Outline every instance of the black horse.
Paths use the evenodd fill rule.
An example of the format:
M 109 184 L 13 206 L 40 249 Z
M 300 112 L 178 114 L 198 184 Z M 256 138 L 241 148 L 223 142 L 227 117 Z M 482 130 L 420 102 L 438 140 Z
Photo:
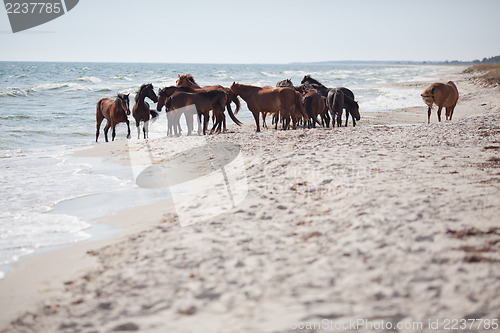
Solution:
M 355 126 L 355 119 L 360 120 L 359 110 L 359 106 L 355 99 L 353 92 L 349 89 L 344 87 L 336 88 L 329 88 L 325 86 L 315 79 L 309 75 L 305 75 L 301 82 L 302 85 L 307 84 L 311 85 L 315 89 L 327 98 L 327 105 L 329 92 L 333 89 L 342 91 L 344 99 L 343 105 L 346 110 L 346 118 L 347 116 L 346 125 L 347 127 L 349 113 L 351 114 L 353 121 L 353 126 Z M 340 118 L 337 118 L 339 124 L 339 119 L 341 120 L 341 113 Z

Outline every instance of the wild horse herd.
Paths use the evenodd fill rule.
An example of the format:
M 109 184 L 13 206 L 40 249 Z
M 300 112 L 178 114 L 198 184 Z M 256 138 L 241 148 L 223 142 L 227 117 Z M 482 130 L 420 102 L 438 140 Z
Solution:
M 188 74 L 178 75 L 176 85 L 159 89 L 157 96 L 152 84 L 145 84 L 141 86 L 135 97 L 135 103 L 132 109 L 132 114 L 135 120 L 138 135 L 140 139 L 140 123 L 143 122 L 143 137 L 148 138 L 148 126 L 158 118 L 158 112 L 165 106 L 168 123 L 167 135 L 180 135 L 180 118 L 184 113 L 189 135 L 193 132 L 193 115 L 198 117 L 198 133 L 206 134 L 211 110 L 212 112 L 213 126 L 209 133 L 226 131 L 225 108 L 234 123 L 241 126 L 241 122 L 235 116 L 241 107 L 238 95 L 245 101 L 255 120 L 257 132 L 260 132 L 260 115 L 262 115 L 263 126 L 267 128 L 266 119 L 267 115 L 272 115 L 276 130 L 280 122 L 282 129 L 296 128 L 300 124 L 305 127 L 316 127 L 317 123 L 329 128 L 331 117 L 337 120 L 337 125 L 341 126 L 343 109 L 347 116 L 351 115 L 355 127 L 355 121 L 360 119 L 358 103 L 354 99 L 354 94 L 348 88 L 328 88 L 308 75 L 304 77 L 300 86 L 293 86 L 292 80 L 284 80 L 277 83 L 276 87 L 260 87 L 233 83 L 229 88 L 219 85 L 201 87 L 197 84 L 192 75 Z M 123 121 L 127 124 L 128 132 L 127 138 L 130 138 L 130 127 L 128 118 L 130 114 L 129 101 L 129 94 L 118 94 L 116 98 L 103 98 L 97 103 L 96 112 L 96 141 L 98 141 L 101 123 L 104 119 L 108 120 L 104 129 L 105 138 L 108 142 L 108 130 L 112 128 L 112 141 L 116 135 L 115 126 Z M 156 110 L 151 110 L 146 98 L 158 104 Z M 236 107 L 234 114 L 231 107 L 232 102 Z M 336 122 L 332 121 L 332 127 Z
M 266 116 L 271 114 L 276 130 L 281 122 L 282 129 L 296 128 L 298 124 L 310 128 L 319 125 L 329 127 L 331 121 L 332 126 L 342 126 L 342 113 L 346 110 L 345 127 L 351 114 L 353 127 L 360 120 L 359 107 L 352 91 L 346 88 L 328 88 L 307 74 L 297 87 L 289 79 L 278 82 L 275 87 L 262 87 L 233 83 L 229 88 L 219 85 L 200 87 L 190 74 L 179 75 L 175 85 L 159 89 L 157 96 L 151 83 L 142 85 L 136 95 L 132 113 L 135 120 L 138 135 L 140 139 L 140 125 L 142 121 L 144 139 L 148 138 L 148 125 L 158 119 L 158 113 L 165 106 L 168 124 L 167 135 L 180 135 L 180 118 L 184 113 L 189 135 L 193 132 L 193 115 L 198 117 L 198 134 L 206 134 L 211 110 L 212 114 L 213 126 L 209 133 L 226 131 L 225 108 L 234 123 L 241 127 L 241 123 L 235 116 L 240 109 L 239 96 L 245 101 L 255 120 L 257 132 L 260 132 L 260 116 L 262 116 L 263 127 L 267 129 Z M 128 118 L 130 114 L 129 101 L 129 94 L 118 94 L 116 98 L 103 98 L 96 105 L 96 143 L 98 139 L 102 120 L 107 120 L 104 130 L 106 143 L 108 139 L 108 131 L 112 127 L 112 141 L 116 135 L 115 128 L 118 123 L 126 122 L 128 130 L 127 138 L 130 138 L 130 127 Z M 441 108 L 446 107 L 446 119 L 451 119 L 459 95 L 456 87 L 451 81 L 445 84 L 435 82 L 421 94 L 428 107 L 428 121 L 430 122 L 432 104 L 438 105 L 438 117 L 441 122 Z M 156 110 L 151 110 L 146 98 L 158 104 Z M 235 104 L 236 108 L 233 114 L 231 103 Z

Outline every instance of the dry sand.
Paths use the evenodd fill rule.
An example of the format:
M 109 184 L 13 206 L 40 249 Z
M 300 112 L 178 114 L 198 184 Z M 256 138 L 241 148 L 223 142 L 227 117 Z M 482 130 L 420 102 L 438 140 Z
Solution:
M 356 127 L 289 131 L 266 130 L 257 134 L 251 124 L 206 139 L 213 145 L 230 142 L 239 146 L 244 163 L 242 170 L 227 170 L 226 180 L 245 181 L 244 200 L 237 199 L 235 187 L 230 200 L 238 206 L 213 217 L 210 212 L 197 223 L 182 227 L 180 206 L 167 199 L 146 207 L 135 208 L 102 221 L 128 227 L 121 235 L 110 240 L 84 244 L 34 257 L 24 262 L 0 282 L 0 328 L 5 332 L 101 332 L 128 331 L 153 332 L 314 332 L 322 329 L 294 330 L 295 325 L 326 325 L 329 320 L 341 325 L 329 331 L 354 331 L 342 324 L 365 318 L 369 321 L 414 324 L 418 329 L 401 329 L 400 332 L 429 331 L 428 322 L 439 320 L 439 331 L 444 329 L 445 320 L 478 318 L 499 320 L 500 316 L 500 92 L 498 87 L 483 87 L 468 81 L 468 76 L 455 74 L 451 78 L 457 83 L 461 96 L 452 122 L 437 123 L 435 111 L 428 126 L 425 107 L 373 114 Z M 197 138 L 149 140 L 154 161 L 159 165 L 171 163 L 172 155 Z M 127 163 L 129 146 L 124 142 L 99 146 L 83 154 L 96 156 L 113 152 L 117 163 Z M 198 194 L 205 202 L 181 208 L 208 212 L 205 206 L 217 207 L 217 189 L 207 187 Z M 207 171 L 196 161 L 192 174 L 201 175 Z M 147 147 L 145 142 L 135 142 L 135 149 Z M 480 331 L 477 321 L 471 331 Z M 422 90 L 431 82 L 421 82 Z

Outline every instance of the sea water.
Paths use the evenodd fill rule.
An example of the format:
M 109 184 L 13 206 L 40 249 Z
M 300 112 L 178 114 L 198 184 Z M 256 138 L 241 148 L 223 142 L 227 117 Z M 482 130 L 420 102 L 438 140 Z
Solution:
M 360 114 L 365 111 L 388 112 L 398 108 L 422 105 L 420 90 L 410 84 L 400 85 L 402 83 L 438 80 L 443 72 L 453 70 L 450 66 L 370 63 L 301 64 L 275 65 L 165 64 L 0 62 L 0 279 L 4 274 L 5 268 L 23 256 L 53 246 L 72 243 L 95 237 L 91 228 L 96 219 L 133 205 L 148 203 L 146 195 L 141 202 L 141 193 L 126 167 L 73 156 L 75 151 L 87 148 L 95 144 L 95 105 L 100 98 L 115 96 L 119 93 L 130 93 L 131 109 L 136 91 L 143 83 L 153 83 L 155 89 L 174 84 L 178 74 L 191 73 L 200 85 L 219 84 L 229 86 L 233 82 L 262 86 L 274 86 L 278 81 L 289 78 L 297 85 L 307 73 L 329 87 L 345 86 L 353 91 L 360 105 Z M 163 111 L 158 122 L 150 126 L 150 138 L 166 136 L 166 118 Z M 237 117 L 244 122 L 254 122 L 251 114 L 243 101 L 242 108 Z M 126 140 L 126 125 L 117 125 L 117 140 Z M 130 116 L 133 141 L 138 139 L 133 120 Z M 102 131 L 99 140 L 104 141 Z M 153 109 L 155 103 L 148 101 Z

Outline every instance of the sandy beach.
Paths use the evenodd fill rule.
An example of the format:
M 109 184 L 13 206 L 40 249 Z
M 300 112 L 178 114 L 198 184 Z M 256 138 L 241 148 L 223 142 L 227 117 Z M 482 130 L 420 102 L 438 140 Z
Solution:
M 367 114 L 360 110 L 362 119 L 356 127 L 279 130 L 270 129 L 255 134 L 255 124 L 230 125 L 227 133 L 199 138 L 169 138 L 101 144 L 79 154 L 83 156 L 110 156 L 110 163 L 137 166 L 145 156 L 130 151 L 146 152 L 152 163 L 151 177 L 141 178 L 142 186 L 178 187 L 181 192 L 186 172 L 193 180 L 214 171 L 213 185 L 198 189 L 196 202 L 178 200 L 167 197 L 144 207 L 135 207 L 100 221 L 120 227 L 121 233 L 112 239 L 84 243 L 29 258 L 21 263 L 0 282 L 0 332 L 258 332 L 383 331 L 369 325 L 383 322 L 400 332 L 443 331 L 456 320 L 485 319 L 481 323 L 468 321 L 467 331 L 482 331 L 500 318 L 500 87 L 483 85 L 470 74 L 452 73 L 441 81 L 454 80 L 461 95 L 452 121 L 438 122 L 435 108 L 427 125 L 427 106 Z M 184 156 L 182 151 L 199 152 L 201 143 L 220 153 L 208 169 L 202 157 Z M 411 82 L 424 90 L 431 82 Z M 354 329 L 350 324 L 365 321 Z

